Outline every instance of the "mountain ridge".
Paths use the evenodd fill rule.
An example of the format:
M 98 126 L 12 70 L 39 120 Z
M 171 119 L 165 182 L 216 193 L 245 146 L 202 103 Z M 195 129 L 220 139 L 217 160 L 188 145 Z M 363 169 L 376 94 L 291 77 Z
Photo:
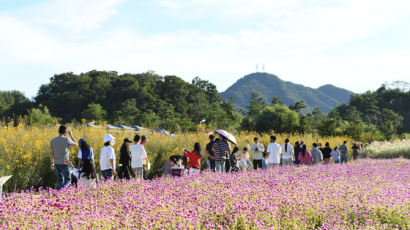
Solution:
M 227 100 L 231 100 L 233 98 L 236 109 L 246 109 L 253 91 L 259 94 L 265 99 L 267 103 L 271 102 L 273 97 L 278 96 L 286 105 L 290 105 L 298 101 L 304 101 L 307 106 L 308 106 L 307 111 L 311 111 L 317 107 L 327 113 L 338 104 L 348 102 L 352 93 L 351 91 L 329 84 L 326 84 L 316 88 L 307 87 L 301 84 L 283 80 L 276 75 L 263 72 L 258 72 L 249 74 L 238 80 L 226 90 L 219 95 Z

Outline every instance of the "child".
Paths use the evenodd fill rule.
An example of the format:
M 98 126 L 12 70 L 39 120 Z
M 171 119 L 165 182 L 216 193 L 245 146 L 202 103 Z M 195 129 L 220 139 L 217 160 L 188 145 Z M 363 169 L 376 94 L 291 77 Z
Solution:
M 111 146 L 115 144 L 115 138 L 110 134 L 106 134 L 104 137 L 104 146 L 102 150 L 101 149 L 100 160 L 100 165 L 102 173 L 103 176 L 106 181 L 116 175 L 115 160 L 116 158 L 114 149 Z
M 248 148 L 246 147 L 244 147 L 242 152 L 238 153 L 236 159 L 237 157 L 238 162 L 238 166 L 240 169 L 241 170 L 245 170 L 249 168 L 249 165 L 250 161 L 248 164 L 249 158 Z
M 267 170 L 267 161 L 269 157 L 269 152 L 263 152 L 262 168 L 262 169 Z
M 238 162 L 236 157 L 237 153 L 238 151 L 239 153 L 239 149 L 238 147 L 234 147 L 234 148 L 231 154 L 229 159 L 230 159 L 231 172 L 232 171 L 238 171 Z

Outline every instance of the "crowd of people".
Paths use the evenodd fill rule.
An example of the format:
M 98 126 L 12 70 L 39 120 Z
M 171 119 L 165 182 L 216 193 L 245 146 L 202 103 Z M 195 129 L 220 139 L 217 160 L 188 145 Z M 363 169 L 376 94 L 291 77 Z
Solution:
M 94 161 L 95 157 L 93 149 L 87 141 L 82 138 L 77 142 L 72 131 L 62 124 L 59 128 L 59 135 L 50 142 L 50 156 L 51 168 L 56 171 L 57 179 L 57 189 L 59 190 L 74 183 L 82 182 L 91 186 L 95 186 L 98 178 Z M 104 146 L 101 151 L 99 160 L 102 178 L 106 180 L 116 177 L 123 179 L 130 179 L 132 176 L 143 179 L 144 165 L 148 163 L 147 153 L 145 149 L 148 139 L 146 136 L 135 135 L 133 142 L 125 137 L 120 150 L 119 169 L 117 173 L 116 155 L 113 146 L 115 143 L 115 138 L 110 134 L 104 135 Z M 69 150 L 71 146 L 79 146 L 77 169 L 69 159 Z
M 283 144 L 278 144 L 275 136 L 270 136 L 270 141 L 265 151 L 265 146 L 255 136 L 253 145 L 240 148 L 236 146 L 232 149 L 227 138 L 222 135 L 216 139 L 214 135 L 209 135 L 209 142 L 206 146 L 205 151 L 207 158 L 207 168 L 201 165 L 203 153 L 200 143 L 195 143 L 192 151 L 183 150 L 180 155 L 173 155 L 168 158 L 161 170 L 163 176 L 179 176 L 200 173 L 201 169 L 206 168 L 215 172 L 223 172 L 264 169 L 280 166 L 301 165 L 312 165 L 336 163 L 347 163 L 349 152 L 346 140 L 341 146 L 331 147 L 329 143 L 325 143 L 324 147 L 316 141 L 310 151 L 303 141 L 296 141 L 293 146 L 287 138 Z M 81 139 L 77 142 L 72 132 L 62 124 L 59 128 L 59 135 L 50 142 L 50 156 L 51 168 L 57 173 L 57 188 L 61 189 L 79 181 L 95 187 L 98 176 L 94 162 L 95 155 L 93 149 L 85 139 Z M 119 169 L 117 173 L 116 156 L 114 148 L 115 138 L 110 134 L 105 134 L 104 139 L 104 146 L 101 151 L 99 160 L 102 178 L 106 180 L 117 177 L 121 179 L 129 179 L 133 177 L 142 179 L 144 174 L 144 165 L 149 165 L 147 154 L 145 147 L 149 139 L 145 136 L 135 135 L 132 141 L 125 137 L 120 150 Z M 70 161 L 68 149 L 72 146 L 79 146 L 77 169 Z M 357 159 L 364 149 L 362 145 L 354 143 L 352 147 L 353 160 Z M 252 162 L 250 157 L 252 153 Z

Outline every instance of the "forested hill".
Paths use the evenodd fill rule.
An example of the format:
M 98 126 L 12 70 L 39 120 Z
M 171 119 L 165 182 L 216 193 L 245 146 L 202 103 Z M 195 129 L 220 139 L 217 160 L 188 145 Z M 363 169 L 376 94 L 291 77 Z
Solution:
M 172 131 L 194 129 L 201 121 L 207 124 L 226 128 L 240 123 L 240 115 L 233 109 L 233 105 L 227 103 L 219 96 L 215 85 L 207 81 L 196 78 L 189 83 L 176 76 L 161 76 L 151 72 L 136 74 L 124 74 L 120 75 L 116 72 L 96 71 L 79 74 L 67 73 L 55 75 L 51 78 L 49 83 L 41 86 L 35 99 L 36 106 L 46 106 L 52 115 L 62 119 L 62 122 L 80 121 L 84 118 L 88 121 L 105 121 L 115 124 L 136 125 L 165 128 Z
M 307 110 L 312 110 L 318 106 L 323 112 L 328 112 L 340 103 L 348 103 L 352 92 L 332 85 L 325 85 L 316 89 L 303 86 L 303 85 L 281 80 L 278 76 L 259 72 L 250 74 L 240 79 L 220 95 L 227 100 L 233 99 L 237 109 L 245 109 L 250 100 L 252 92 L 256 92 L 260 95 L 269 103 L 272 101 L 273 97 L 278 97 L 287 105 L 291 105 L 298 101 L 303 101 L 308 106 Z

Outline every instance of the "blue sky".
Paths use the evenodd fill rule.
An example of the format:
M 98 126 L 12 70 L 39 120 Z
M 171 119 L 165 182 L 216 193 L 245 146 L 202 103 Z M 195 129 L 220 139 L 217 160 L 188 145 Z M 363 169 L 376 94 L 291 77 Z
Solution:
M 410 2 L 406 0 L 381 1 L 377 0 L 337 0 L 331 1 L 309 0 L 153 0 L 58 0 L 52 1 L 0 0 L 0 86 L 0 90 L 20 90 L 30 97 L 35 95 L 40 85 L 48 82 L 55 73 L 72 72 L 79 73 L 96 69 L 135 73 L 152 70 L 162 75 L 177 75 L 188 81 L 197 76 L 212 81 L 221 92 L 242 76 L 255 71 L 256 64 L 264 64 L 266 72 L 276 74 L 282 79 L 314 87 L 328 83 L 357 92 L 377 89 L 382 83 L 397 80 L 410 81 Z

